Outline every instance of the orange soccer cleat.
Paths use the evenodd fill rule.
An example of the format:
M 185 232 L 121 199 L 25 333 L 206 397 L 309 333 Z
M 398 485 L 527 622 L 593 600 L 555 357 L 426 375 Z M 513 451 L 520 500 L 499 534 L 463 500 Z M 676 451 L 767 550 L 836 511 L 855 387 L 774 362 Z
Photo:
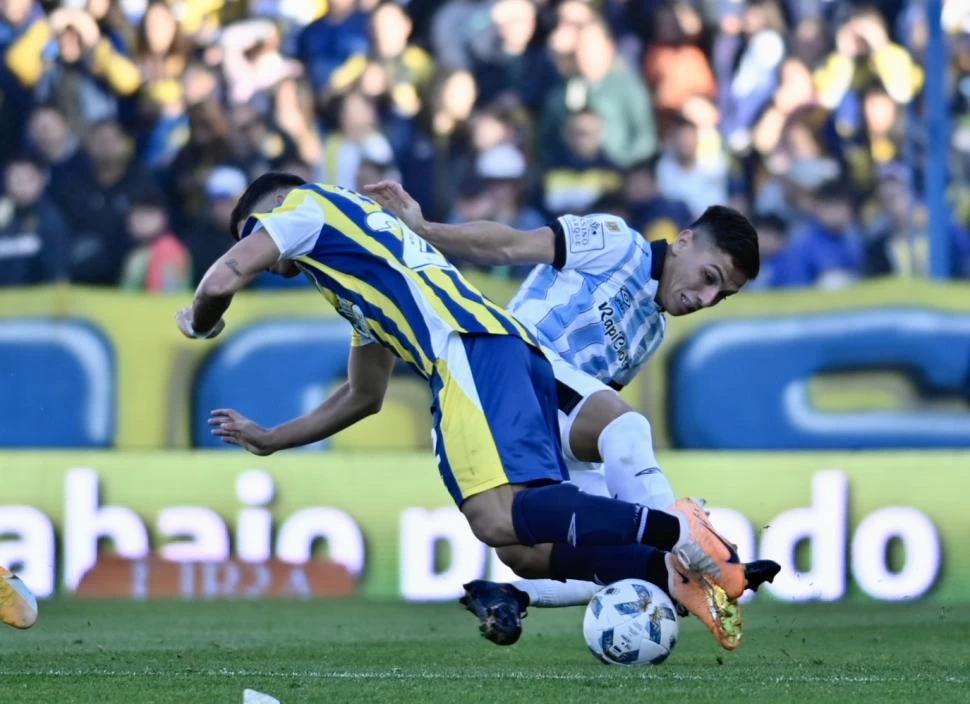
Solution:
M 0 566 L 0 620 L 13 627 L 20 629 L 25 629 L 30 627 L 37 621 L 38 609 L 36 598 L 19 578 L 4 567 Z
M 725 591 L 702 576 L 697 576 L 685 570 L 676 556 L 668 553 L 666 560 L 669 576 L 669 592 L 672 598 L 707 626 L 722 647 L 728 650 L 734 650 L 739 647 L 743 633 L 743 623 L 741 607 L 737 600 L 728 597 Z
M 682 499 L 671 506 L 667 511 L 681 518 L 681 538 L 672 550 L 683 566 L 698 576 L 706 577 L 709 582 L 722 588 L 728 598 L 735 600 L 741 596 L 747 585 L 745 566 L 741 563 L 735 545 L 716 532 L 711 524 L 708 515 L 698 503 L 690 499 Z

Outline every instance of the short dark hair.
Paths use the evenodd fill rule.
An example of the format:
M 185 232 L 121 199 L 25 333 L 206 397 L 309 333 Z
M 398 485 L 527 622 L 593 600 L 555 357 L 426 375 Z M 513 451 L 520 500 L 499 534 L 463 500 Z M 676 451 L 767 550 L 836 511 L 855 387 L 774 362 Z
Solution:
M 230 233 L 236 241 L 240 239 L 240 227 L 252 212 L 256 202 L 267 194 L 277 190 L 297 188 L 306 184 L 305 180 L 297 175 L 281 172 L 268 172 L 256 178 L 247 188 L 239 198 L 231 214 L 230 227 Z
M 743 273 L 747 280 L 756 279 L 760 269 L 760 258 L 757 233 L 750 220 L 737 210 L 726 206 L 717 205 L 709 207 L 689 228 L 710 238 L 714 245 L 729 255 L 735 267 Z

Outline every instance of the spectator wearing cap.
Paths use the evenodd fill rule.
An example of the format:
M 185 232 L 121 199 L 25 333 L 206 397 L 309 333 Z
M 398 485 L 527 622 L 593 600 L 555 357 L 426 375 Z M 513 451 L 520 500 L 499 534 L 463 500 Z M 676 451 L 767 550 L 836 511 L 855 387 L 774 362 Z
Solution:
M 669 198 L 660 193 L 657 176 L 658 156 L 633 165 L 624 175 L 624 188 L 623 193 L 630 216 L 628 220 L 629 224 L 651 241 L 662 240 L 672 242 L 682 230 L 688 227 L 692 221 L 691 213 L 682 201 Z
M 394 155 L 387 140 L 377 136 L 365 140 L 361 145 L 360 162 L 357 171 L 354 190 L 362 192 L 363 186 L 376 183 L 383 180 L 400 181 L 401 175 L 394 162 Z
M 156 190 L 156 185 L 150 173 L 134 160 L 134 144 L 116 121 L 107 120 L 92 126 L 85 145 L 88 160 L 74 178 L 54 172 L 51 184 L 51 194 L 62 210 L 72 231 L 72 282 L 102 285 L 117 285 L 122 265 L 130 245 L 126 225 L 127 213 L 131 205 L 140 194 Z
M 236 202 L 248 185 L 247 175 L 238 167 L 227 165 L 219 165 L 209 171 L 204 181 L 204 206 L 199 217 L 190 223 L 185 232 L 185 242 L 189 250 L 192 267 L 191 277 L 194 286 L 199 283 L 208 269 L 229 247 L 231 240 L 228 235 L 231 222 L 231 214 Z
M 67 275 L 68 228 L 58 209 L 44 194 L 48 179 L 46 165 L 32 156 L 18 155 L 9 161 L 3 172 L 3 194 L 0 198 L 0 286 L 40 284 L 65 279 Z
M 551 160 L 543 178 L 543 200 L 546 211 L 555 216 L 567 213 L 587 213 L 596 201 L 606 195 L 619 192 L 623 184 L 622 171 L 608 155 L 605 148 L 604 121 L 598 113 L 589 109 L 570 114 L 564 127 L 563 141 L 564 145 L 557 157 Z
M 872 215 L 867 228 L 867 239 L 865 251 L 865 273 L 870 276 L 892 276 L 928 278 L 930 274 L 930 259 L 929 216 L 926 206 L 918 201 L 912 187 L 910 171 L 899 163 L 889 163 L 879 170 Z M 952 220 L 947 229 L 951 260 L 950 276 L 970 278 L 970 233 Z
M 656 150 L 657 139 L 652 105 L 650 95 L 643 81 L 629 69 L 617 54 L 615 41 L 603 21 L 594 21 L 579 30 L 575 57 L 578 74 L 550 93 L 543 112 L 540 133 L 543 163 L 547 165 L 561 143 L 564 124 L 568 121 L 570 113 L 588 107 L 603 118 L 603 145 L 607 156 L 621 168 L 651 156 Z
M 526 204 L 525 180 L 527 173 L 527 160 L 519 149 L 509 143 L 502 143 L 487 149 L 476 157 L 473 176 L 465 179 L 449 221 L 455 223 L 486 219 L 504 224 L 520 230 L 533 230 L 543 226 L 546 220 L 540 213 Z M 526 274 L 531 267 L 502 268 L 499 273 L 516 277 Z
M 825 183 L 814 196 L 813 218 L 808 225 L 794 235 L 791 244 L 775 262 L 774 285 L 781 287 L 814 286 L 833 288 L 843 286 L 858 279 L 863 274 L 863 250 L 856 219 L 852 187 L 842 179 Z
M 126 258 L 120 284 L 122 289 L 145 291 L 153 293 L 169 293 L 192 290 L 192 267 L 188 249 L 170 229 L 167 205 L 159 192 L 146 192 L 136 196 L 127 214 L 127 229 L 131 242 L 131 250 Z
M 83 9 L 59 8 L 46 19 L 35 21 L 26 32 L 8 47 L 5 57 L 7 67 L 25 88 L 32 89 L 37 99 L 54 102 L 63 109 L 75 133 L 83 135 L 90 124 L 118 115 L 118 99 L 133 96 L 142 84 L 141 74 L 135 63 L 119 52 L 108 38 L 103 36 L 95 19 Z

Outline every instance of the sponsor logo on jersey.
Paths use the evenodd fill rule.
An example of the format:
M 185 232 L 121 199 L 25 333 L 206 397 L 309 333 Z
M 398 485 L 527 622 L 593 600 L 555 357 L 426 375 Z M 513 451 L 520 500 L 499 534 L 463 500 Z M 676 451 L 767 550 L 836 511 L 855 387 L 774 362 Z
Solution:
M 577 253 L 602 250 L 605 246 L 604 235 L 600 222 L 576 217 L 570 217 L 566 220 L 570 252 Z
M 369 326 L 361 309 L 355 304 L 345 299 L 338 299 L 338 313 L 347 320 L 348 320 L 353 328 L 360 336 L 366 340 L 372 339 L 372 335 Z
M 618 360 L 622 368 L 627 368 L 630 362 L 626 337 L 618 324 L 617 319 L 623 315 L 617 312 L 613 301 L 601 303 L 598 308 L 605 333 L 610 345 L 615 352 Z

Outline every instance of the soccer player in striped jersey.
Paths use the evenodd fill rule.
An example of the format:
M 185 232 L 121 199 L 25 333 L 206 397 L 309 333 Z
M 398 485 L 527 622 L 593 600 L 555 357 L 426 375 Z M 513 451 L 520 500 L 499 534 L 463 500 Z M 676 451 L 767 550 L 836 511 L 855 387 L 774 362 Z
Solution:
M 478 539 L 492 547 L 508 549 L 502 556 L 516 570 L 522 554 L 550 576 L 585 580 L 639 578 L 658 584 L 703 621 L 726 650 L 738 647 L 742 626 L 736 599 L 746 587 L 745 569 L 732 546 L 717 535 L 700 506 L 689 501 L 665 511 L 581 492 L 568 482 L 560 444 L 556 379 L 533 334 L 510 314 L 481 296 L 436 249 L 373 200 L 342 188 L 308 183 L 293 175 L 269 173 L 255 180 L 237 202 L 230 225 L 237 243 L 210 268 L 197 290 L 194 303 L 175 316 L 180 331 L 189 338 L 208 339 L 221 333 L 233 295 L 267 269 L 285 276 L 306 273 L 329 304 L 354 327 L 347 382 L 313 412 L 268 430 L 230 409 L 216 409 L 210 421 L 215 436 L 261 455 L 322 440 L 380 409 L 396 355 L 428 381 L 433 397 L 435 455 L 443 481 Z M 492 607 L 479 602 L 480 618 L 488 622 L 504 617 Z
M 454 225 L 426 222 L 418 205 L 398 183 L 382 182 L 364 189 L 450 258 L 479 265 L 537 265 L 510 304 L 510 311 L 536 335 L 552 364 L 557 380 L 561 442 L 573 482 L 582 490 L 656 508 L 678 507 L 674 493 L 653 452 L 650 422 L 625 402 L 617 392 L 632 380 L 663 341 L 667 315 L 682 316 L 714 305 L 737 292 L 759 272 L 759 257 L 756 231 L 744 216 L 728 207 L 711 207 L 672 243 L 647 241 L 621 219 L 612 215 L 562 216 L 546 228 L 524 232 L 490 221 Z M 600 586 L 590 582 L 533 579 L 505 586 L 479 580 L 467 586 L 466 602 L 489 597 L 524 615 L 527 606 L 564 606 L 586 604 Z M 530 552 L 515 549 L 519 556 L 509 561 L 520 575 L 546 576 L 541 557 L 533 565 Z M 750 588 L 777 574 L 777 564 L 764 561 L 747 566 Z M 485 636 L 498 643 L 510 639 L 483 623 Z M 511 616 L 500 622 L 520 628 L 517 619 Z

